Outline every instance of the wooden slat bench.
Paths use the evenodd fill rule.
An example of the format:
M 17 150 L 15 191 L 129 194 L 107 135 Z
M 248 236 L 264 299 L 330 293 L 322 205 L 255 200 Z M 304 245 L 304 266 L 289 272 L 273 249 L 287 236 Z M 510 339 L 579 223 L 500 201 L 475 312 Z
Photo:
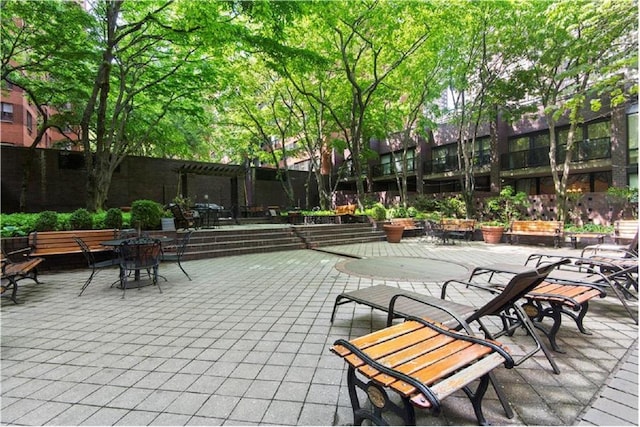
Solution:
M 400 225 L 404 226 L 404 233 L 408 236 L 414 236 L 423 234 L 425 228 L 421 224 L 417 222 L 412 218 L 393 218 L 390 220 L 392 225 Z
M 15 262 L 10 260 L 10 258 L 3 253 L 0 261 L 2 268 L 2 279 L 7 281 L 6 285 L 3 283 L 0 289 L 0 294 L 4 296 L 11 288 L 11 293 L 9 297 L 14 303 L 18 304 L 17 297 L 18 281 L 25 279 L 30 279 L 39 284 L 40 283 L 37 276 L 37 266 L 45 259 L 40 257 L 30 258 L 26 258 L 22 261 Z
M 630 243 L 633 239 L 637 237 L 639 229 L 637 220 L 619 220 L 614 222 L 614 228 L 613 239 L 616 244 L 621 244 Z
M 440 224 L 443 234 L 443 241 L 446 242 L 449 237 L 455 238 L 456 237 L 470 241 L 475 228 L 476 220 L 472 219 L 444 218 L 440 219 Z
M 517 242 L 519 236 L 546 237 L 552 237 L 554 240 L 554 247 L 559 247 L 564 234 L 564 223 L 561 221 L 549 221 L 527 220 L 515 220 L 511 222 L 509 229 L 504 233 L 508 236 L 510 244 Z
M 348 204 L 346 205 L 337 205 L 334 211 L 336 215 L 355 215 L 356 208 L 356 204 Z
M 37 232 L 33 232 L 29 234 L 29 244 L 32 250 L 30 255 L 35 256 L 46 256 L 61 255 L 75 253 L 82 253 L 81 249 L 76 242 L 74 237 L 78 237 L 82 239 L 92 252 L 110 251 L 111 249 L 100 245 L 100 242 L 112 240 L 116 238 L 116 229 L 105 229 L 103 230 L 85 230 L 63 231 Z
M 366 418 L 375 424 L 381 425 L 388 421 L 383 418 L 383 411 L 392 411 L 403 418 L 404 425 L 416 425 L 414 407 L 431 410 L 436 417 L 440 413 L 442 400 L 456 391 L 463 389 L 471 401 L 479 424 L 486 424 L 481 406 L 483 397 L 489 385 L 491 371 L 502 365 L 508 368 L 513 367 L 514 363 L 506 348 L 497 342 L 478 338 L 454 331 L 441 324 L 425 319 L 411 318 L 407 321 L 349 341 L 338 339 L 330 350 L 348 362 L 348 389 L 354 415 L 353 425 L 360 425 Z M 357 389 L 363 390 L 373 406 L 361 405 Z M 386 389 L 392 390 L 402 398 L 402 404 L 397 404 L 389 398 Z M 479 379 L 479 384 L 475 391 L 470 390 L 469 384 Z M 356 374 L 364 377 L 370 381 L 359 379 Z

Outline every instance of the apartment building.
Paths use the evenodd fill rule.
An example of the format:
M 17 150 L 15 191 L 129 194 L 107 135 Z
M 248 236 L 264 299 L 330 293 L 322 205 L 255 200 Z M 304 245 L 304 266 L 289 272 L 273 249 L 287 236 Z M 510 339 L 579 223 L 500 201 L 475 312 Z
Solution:
M 555 193 L 549 161 L 550 133 L 544 114 L 540 111 L 536 114 L 530 114 L 513 123 L 498 119 L 493 125 L 485 124 L 478 133 L 473 150 L 475 189 L 480 192 L 496 192 L 507 185 L 531 195 Z M 585 113 L 585 120 L 576 131 L 577 149 L 571 163 L 568 188 L 588 193 L 606 192 L 609 187 L 638 187 L 638 106 L 636 102 L 614 110 Z M 461 171 L 458 161 L 457 129 L 451 125 L 443 124 L 427 132 L 428 138 L 414 137 L 407 150 L 407 163 L 408 191 L 417 193 L 430 194 L 459 192 Z M 393 135 L 383 141 L 371 141 L 370 148 L 378 153 L 378 158 L 370 161 L 368 166 L 374 192 L 397 192 L 396 171 L 403 166 L 401 161 L 403 150 L 401 142 Z M 557 139 L 559 146 L 557 161 L 564 162 L 564 151 L 561 146 L 566 144 L 569 125 L 566 120 L 557 127 Z M 342 181 L 339 189 L 345 191 L 355 191 L 355 177 L 351 174 Z M 334 155 L 334 166 L 339 166 L 344 162 L 350 162 L 342 155 Z M 492 148 L 492 131 L 495 143 Z
M 0 144 L 22 147 L 29 147 L 34 141 L 37 135 L 38 129 L 39 113 L 37 108 L 29 102 L 22 89 L 3 80 L 0 92 Z M 59 148 L 74 149 L 73 145 L 68 143 L 68 138 L 54 128 L 49 128 L 46 131 L 38 148 Z M 51 109 L 45 108 L 47 115 L 52 113 Z

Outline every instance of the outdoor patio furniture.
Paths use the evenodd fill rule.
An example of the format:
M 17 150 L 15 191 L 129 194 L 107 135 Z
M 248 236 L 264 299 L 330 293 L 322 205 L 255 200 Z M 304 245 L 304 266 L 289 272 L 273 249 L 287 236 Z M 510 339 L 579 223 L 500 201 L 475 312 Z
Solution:
M 99 261 L 96 260 L 94 252 L 89 249 L 88 245 L 84 241 L 84 240 L 78 237 L 74 237 L 74 239 L 80 248 L 89 268 L 91 269 L 91 273 L 83 285 L 80 292 L 78 296 L 81 296 L 85 289 L 88 287 L 92 280 L 99 270 L 116 266 L 119 266 L 119 261 L 117 257 Z
M 124 299 L 128 285 L 129 273 L 133 272 L 135 279 L 138 283 L 138 290 L 140 286 L 139 279 L 141 270 L 146 270 L 152 281 L 152 285 L 156 285 L 162 294 L 162 290 L 158 282 L 158 271 L 161 258 L 161 240 L 146 238 L 124 240 L 118 249 L 120 270 L 120 283 L 123 290 L 122 298 Z
M 416 425 L 414 407 L 431 410 L 436 417 L 441 411 L 441 401 L 456 391 L 463 389 L 472 403 L 476 418 L 480 425 L 487 424 L 482 409 L 482 400 L 490 382 L 494 379 L 491 374 L 492 370 L 502 365 L 510 369 L 515 365 L 507 350 L 499 343 L 464 334 L 427 319 L 409 317 L 407 321 L 350 341 L 341 339 L 336 341 L 330 350 L 348 362 L 348 389 L 354 417 L 353 425 L 360 425 L 366 419 L 377 425 L 388 425 L 384 417 L 386 412 L 392 412 L 401 417 L 404 425 Z M 372 405 L 361 405 L 358 390 L 363 390 Z M 389 398 L 387 390 L 392 390 L 402 398 L 400 404 Z M 474 392 L 470 387 L 470 383 L 480 379 Z
M 583 325 L 583 320 L 587 313 L 590 299 L 607 297 L 603 288 L 606 278 L 600 273 L 581 272 L 575 269 L 569 270 L 568 263 L 559 266 L 547 276 L 547 278 L 523 297 L 526 301 L 521 306 L 536 328 L 544 333 L 554 351 L 563 353 L 556 341 L 556 336 L 561 326 L 562 313 L 573 319 L 580 332 L 584 334 L 590 334 Z M 480 278 L 482 283 L 490 283 L 495 289 L 495 293 L 499 292 L 504 288 L 503 284 L 494 281 L 494 276 L 509 276 L 530 269 L 530 265 L 496 264 L 488 266 L 478 267 L 473 270 L 469 278 L 471 282 Z M 544 318 L 550 318 L 553 322 L 550 328 L 544 327 L 543 322 Z
M 176 229 L 182 229 L 197 228 L 200 226 L 199 221 L 199 217 L 195 216 L 193 211 L 188 211 L 183 209 L 180 205 L 174 204 L 170 204 L 169 207 L 172 214 L 174 218 Z
M 441 291 L 441 299 L 385 285 L 380 285 L 340 294 L 336 298 L 330 322 L 335 320 L 335 314 L 338 306 L 350 302 L 362 304 L 387 312 L 387 326 L 391 325 L 394 318 L 407 318 L 411 316 L 418 316 L 428 318 L 450 326 L 454 321 L 458 323 L 453 327 L 457 330 L 475 322 L 489 340 L 508 334 L 512 334 L 518 327 L 524 327 L 535 343 L 535 347 L 514 363 L 519 365 L 539 351 L 543 351 L 555 373 L 560 372 L 550 352 L 541 340 L 527 315 L 516 302 L 542 282 L 553 269 L 567 261 L 561 260 L 554 263 L 529 268 L 513 276 L 504 289 L 479 308 L 447 300 L 446 295 L 448 287 L 452 285 L 460 285 L 486 291 L 495 294 L 495 289 L 480 284 L 453 280 L 445 282 Z M 503 326 L 502 330 L 495 332 L 489 331 L 482 319 L 487 316 L 496 316 L 501 319 Z
M 582 257 L 589 256 L 612 258 L 638 258 L 638 233 L 636 230 L 636 233 L 629 243 L 624 245 L 620 244 L 602 244 L 586 246 L 583 250 L 581 254 Z
M 548 279 L 553 281 L 568 282 L 576 283 L 578 281 L 611 289 L 635 323 L 638 324 L 637 310 L 629 306 L 628 300 L 638 300 L 637 294 L 638 290 L 638 264 L 637 259 L 626 259 L 626 262 L 616 263 L 614 259 L 576 257 L 563 255 L 549 254 L 531 254 L 525 264 L 530 265 L 540 265 L 550 262 L 555 262 L 559 259 L 564 259 L 569 262 L 564 265 L 563 269 L 559 269 L 550 274 Z M 571 268 L 583 275 L 579 276 L 572 272 L 567 272 L 565 268 Z
M 162 261 L 173 261 L 177 262 L 178 266 L 191 282 L 192 279 L 182 266 L 181 261 L 194 230 L 189 230 L 181 239 L 174 244 L 171 244 L 164 247 L 163 248 L 161 257 Z
M 37 266 L 44 261 L 44 258 L 38 257 L 31 258 L 27 257 L 20 261 L 12 261 L 9 255 L 2 250 L 2 258 L 0 259 L 1 269 L 1 276 L 2 280 L 7 282 L 1 285 L 0 290 L 1 290 L 0 294 L 3 295 L 11 289 L 11 293 L 8 297 L 16 304 L 18 304 L 17 297 L 18 281 L 25 279 L 31 279 L 38 284 L 42 283 L 38 280 L 37 273 Z

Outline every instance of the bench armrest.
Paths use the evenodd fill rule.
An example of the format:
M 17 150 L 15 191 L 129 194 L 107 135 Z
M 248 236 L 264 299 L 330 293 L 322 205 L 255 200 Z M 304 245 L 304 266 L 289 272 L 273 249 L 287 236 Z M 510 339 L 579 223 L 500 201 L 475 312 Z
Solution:
M 27 247 L 10 252 L 6 252 L 5 254 L 11 261 L 16 256 L 20 256 L 21 258 L 28 257 L 33 250 L 33 248 L 31 247 Z

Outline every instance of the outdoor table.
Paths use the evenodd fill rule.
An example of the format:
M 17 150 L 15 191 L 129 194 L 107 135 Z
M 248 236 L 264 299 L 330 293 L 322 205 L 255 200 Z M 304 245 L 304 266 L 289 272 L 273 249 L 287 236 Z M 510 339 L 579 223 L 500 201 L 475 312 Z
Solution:
M 221 207 L 217 205 L 209 204 L 196 204 L 192 209 L 199 213 L 198 214 L 200 219 L 200 226 L 204 228 L 214 228 L 219 226 L 219 212 L 221 211 Z
M 598 244 L 604 243 L 604 239 L 608 234 L 604 233 L 586 232 L 566 232 L 565 235 L 570 238 L 571 243 L 573 248 L 577 250 L 578 239 L 586 238 L 593 239 L 597 239 Z
M 106 241 L 100 242 L 101 246 L 111 247 L 117 252 L 119 247 L 126 242 L 131 245 L 131 244 L 138 245 L 147 245 L 157 240 L 162 244 L 165 244 L 173 241 L 174 239 L 169 237 L 163 236 L 156 237 L 137 237 L 133 238 L 117 239 Z M 139 282 L 140 278 L 140 270 L 136 268 L 134 275 L 134 280 Z

